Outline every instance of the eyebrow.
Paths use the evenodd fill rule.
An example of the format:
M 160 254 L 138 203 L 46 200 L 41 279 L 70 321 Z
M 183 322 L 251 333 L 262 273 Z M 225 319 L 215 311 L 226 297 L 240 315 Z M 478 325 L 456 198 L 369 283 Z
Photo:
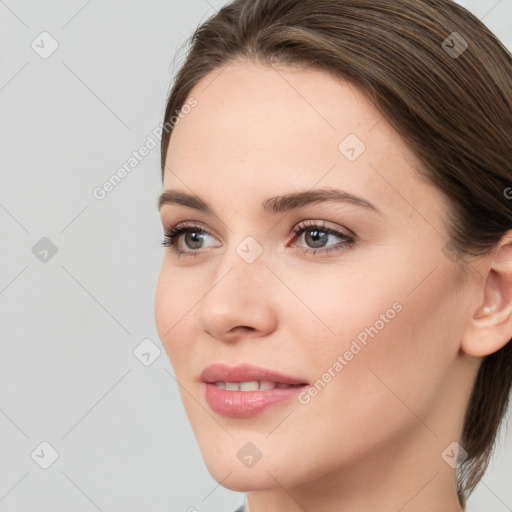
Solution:
M 365 199 L 344 191 L 336 189 L 325 188 L 320 189 L 289 193 L 284 195 L 276 196 L 266 199 L 262 204 L 263 210 L 270 215 L 275 215 L 297 209 L 311 204 L 315 204 L 328 201 L 346 203 L 362 207 L 376 212 L 381 214 L 380 210 L 374 205 Z M 158 197 L 158 209 L 167 204 L 175 204 L 198 210 L 206 214 L 214 214 L 213 210 L 207 203 L 197 196 L 178 191 L 165 191 Z

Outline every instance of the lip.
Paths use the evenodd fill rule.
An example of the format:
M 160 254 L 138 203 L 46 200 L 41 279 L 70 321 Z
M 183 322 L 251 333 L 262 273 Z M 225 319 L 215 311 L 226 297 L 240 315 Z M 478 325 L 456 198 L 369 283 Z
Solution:
M 248 364 L 240 364 L 231 367 L 225 364 L 216 363 L 208 366 L 204 369 L 200 376 L 200 380 L 206 383 L 212 383 L 220 381 L 227 382 L 267 381 L 294 385 L 301 384 L 308 384 L 305 380 L 285 375 L 274 371 Z
M 309 385 L 303 380 L 249 364 L 240 364 L 233 367 L 223 364 L 216 363 L 205 368 L 199 377 L 204 384 L 204 391 L 206 400 L 213 411 L 228 418 L 249 418 L 261 413 L 272 406 L 289 401 Z M 236 391 L 219 388 L 215 383 L 219 381 L 229 382 L 266 381 L 294 385 L 294 387 L 281 389 L 277 388 L 265 391 Z

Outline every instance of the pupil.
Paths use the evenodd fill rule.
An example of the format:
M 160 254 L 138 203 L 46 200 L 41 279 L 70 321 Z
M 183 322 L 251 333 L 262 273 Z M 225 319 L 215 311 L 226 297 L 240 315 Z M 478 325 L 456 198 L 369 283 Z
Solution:
M 324 246 L 327 240 L 328 236 L 326 233 L 318 230 L 312 230 L 307 232 L 306 233 L 306 242 L 316 248 Z M 309 236 L 310 234 L 314 235 L 310 238 Z M 323 233 L 320 236 L 319 233 Z M 318 243 L 320 240 L 320 244 Z M 307 239 L 309 238 L 310 240 Z
M 186 244 L 191 248 L 200 248 L 200 246 L 202 239 L 202 235 L 194 231 L 195 232 L 188 232 L 186 235 Z

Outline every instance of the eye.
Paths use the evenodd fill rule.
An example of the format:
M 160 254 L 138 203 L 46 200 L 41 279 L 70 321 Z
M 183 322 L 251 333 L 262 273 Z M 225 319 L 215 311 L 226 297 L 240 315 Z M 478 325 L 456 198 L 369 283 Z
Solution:
M 172 252 L 176 253 L 178 257 L 182 255 L 193 256 L 200 255 L 203 251 L 199 251 L 196 249 L 203 249 L 202 244 L 207 236 L 212 236 L 200 226 L 195 224 L 179 224 L 164 232 L 164 236 L 161 245 L 170 248 Z M 183 249 L 179 247 L 180 238 L 184 234 L 183 241 L 184 245 L 192 250 Z
M 301 247 L 304 254 L 326 254 L 332 251 L 342 250 L 348 247 L 352 247 L 356 240 L 355 235 L 349 232 L 345 232 L 326 226 L 323 222 L 311 221 L 304 221 L 295 227 L 293 231 L 295 237 L 303 240 L 309 247 Z M 332 247 L 327 245 L 330 238 L 336 238 L 341 241 Z
M 323 222 L 311 221 L 305 221 L 294 227 L 293 232 L 294 238 L 303 239 L 306 244 L 311 247 L 299 247 L 304 253 L 323 254 L 344 249 L 353 246 L 356 240 L 355 235 L 349 232 L 346 233 L 327 226 Z M 207 237 L 213 237 L 207 231 L 197 224 L 188 224 L 183 223 L 171 228 L 165 232 L 161 245 L 168 248 L 178 256 L 196 256 L 203 253 L 205 248 L 203 244 Z M 337 238 L 340 242 L 333 246 L 327 245 L 330 238 Z M 184 244 L 185 248 L 180 247 L 180 240 Z M 218 242 L 215 246 L 219 246 Z

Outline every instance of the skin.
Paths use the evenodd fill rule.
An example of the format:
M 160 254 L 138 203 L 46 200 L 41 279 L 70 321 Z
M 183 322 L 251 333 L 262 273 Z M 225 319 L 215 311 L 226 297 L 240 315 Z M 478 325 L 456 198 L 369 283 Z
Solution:
M 510 314 L 512 253 L 510 236 L 489 256 L 473 261 L 469 273 L 442 251 L 448 235 L 444 220 L 450 206 L 444 195 L 419 175 L 421 164 L 363 93 L 354 87 L 322 71 L 289 66 L 270 66 L 241 60 L 203 78 L 190 93 L 199 103 L 173 130 L 167 157 L 163 188 L 196 194 L 216 212 L 212 216 L 181 205 L 166 204 L 160 210 L 165 230 L 187 220 L 199 224 L 208 232 L 199 250 L 186 244 L 182 234 L 179 248 L 202 254 L 178 257 L 166 247 L 155 296 L 155 317 L 159 335 L 175 370 L 183 402 L 209 472 L 224 486 L 237 491 L 249 491 L 250 512 L 277 511 L 459 511 L 453 468 L 441 457 L 446 448 L 460 437 L 466 401 L 482 357 L 498 349 L 512 337 Z M 230 365 L 247 362 L 315 383 L 349 349 L 355 337 L 378 320 L 397 302 L 402 308 L 306 406 L 295 400 L 274 406 L 250 419 L 226 418 L 211 411 L 205 399 L 200 372 L 214 361 Z M 260 204 L 270 196 L 325 187 L 343 189 L 372 203 L 380 212 L 354 205 L 330 202 L 315 204 L 285 214 L 268 215 Z M 306 233 L 296 237 L 291 230 L 303 220 L 321 222 L 342 232 L 349 230 L 357 236 L 353 247 L 347 247 L 335 236 L 330 236 L 325 246 L 342 248 L 324 255 L 304 254 L 302 248 L 320 250 Z M 355 161 L 349 161 L 337 147 L 352 132 L 367 146 Z M 264 251 L 253 263 L 246 262 L 235 250 L 247 236 L 252 236 Z M 263 457 L 249 469 L 236 456 L 247 442 L 254 443 Z M 496 306 L 490 315 L 483 307 Z M 485 282 L 492 275 L 492 290 Z

